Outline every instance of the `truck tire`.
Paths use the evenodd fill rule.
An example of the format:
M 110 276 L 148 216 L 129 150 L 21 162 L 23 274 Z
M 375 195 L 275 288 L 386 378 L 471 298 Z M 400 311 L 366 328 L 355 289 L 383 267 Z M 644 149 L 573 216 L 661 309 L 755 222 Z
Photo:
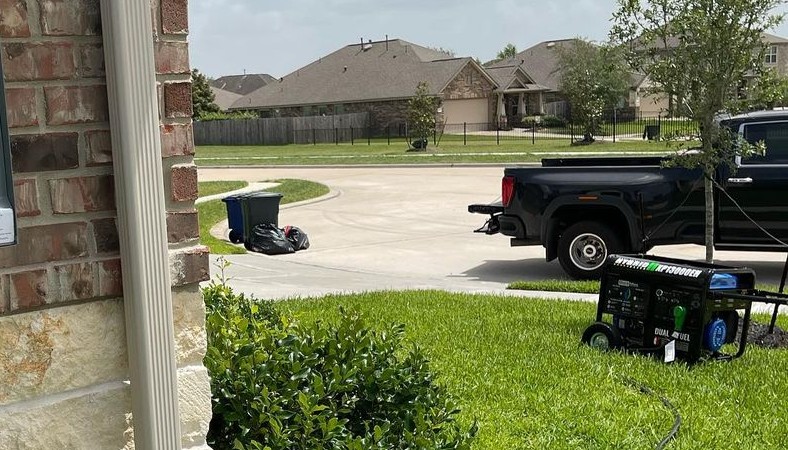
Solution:
M 565 272 L 571 277 L 577 279 L 600 279 L 605 261 L 610 254 L 622 252 L 623 247 L 620 241 L 609 227 L 599 222 L 585 221 L 570 225 L 561 235 L 558 242 L 558 259 Z

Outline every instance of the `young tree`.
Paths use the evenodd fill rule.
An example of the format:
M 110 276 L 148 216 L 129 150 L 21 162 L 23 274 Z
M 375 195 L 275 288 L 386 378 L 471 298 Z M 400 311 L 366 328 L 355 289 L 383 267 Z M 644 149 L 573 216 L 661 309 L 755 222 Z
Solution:
M 511 43 L 507 43 L 507 44 L 502 50 L 498 52 L 497 56 L 497 60 L 503 60 L 515 57 L 518 52 L 516 46 Z
M 736 146 L 736 139 L 716 124 L 715 118 L 735 96 L 738 87 L 748 73 L 759 72 L 763 62 L 764 45 L 761 34 L 781 22 L 783 15 L 774 13 L 774 9 L 784 0 L 618 0 L 618 8 L 613 17 L 612 39 L 629 47 L 630 60 L 634 66 L 648 74 L 653 82 L 675 98 L 700 125 L 701 150 L 696 153 L 685 153 L 673 159 L 674 164 L 703 170 L 705 178 L 706 218 L 705 236 L 707 262 L 713 262 L 713 176 L 719 164 L 728 164 L 733 169 L 732 157 L 737 152 L 750 152 L 749 146 Z
M 557 48 L 559 52 L 558 72 L 560 76 L 560 89 L 570 103 L 573 122 L 582 126 L 584 137 L 583 141 L 588 143 L 593 142 L 605 110 L 614 107 L 626 94 L 630 84 L 630 75 L 620 51 L 616 48 L 608 46 L 600 46 L 578 39 L 573 44 Z
M 193 118 L 198 119 L 208 114 L 221 112 L 219 106 L 214 103 L 216 97 L 211 90 L 207 77 L 196 69 L 192 69 L 192 92 L 193 114 Z
M 779 106 L 784 106 L 788 97 L 788 78 L 779 75 L 775 69 L 770 68 L 763 71 L 758 78 L 753 81 L 752 94 L 749 103 L 757 107 L 770 109 Z
M 427 83 L 423 81 L 418 84 L 414 97 L 409 100 L 408 105 L 407 117 L 409 128 L 413 136 L 422 142 L 423 148 L 425 148 L 429 137 L 433 132 L 435 128 L 436 122 L 435 116 L 437 99 L 429 95 L 429 87 Z

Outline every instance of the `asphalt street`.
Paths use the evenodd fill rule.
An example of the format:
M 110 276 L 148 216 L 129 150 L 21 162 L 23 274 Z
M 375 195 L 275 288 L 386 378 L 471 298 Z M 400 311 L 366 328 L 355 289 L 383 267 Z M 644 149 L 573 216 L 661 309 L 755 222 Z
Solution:
M 287 255 L 270 256 L 259 254 L 233 255 L 225 257 L 231 263 L 225 274 L 236 291 L 268 299 L 317 296 L 330 293 L 367 291 L 389 289 L 439 289 L 452 291 L 498 293 L 523 295 L 519 292 L 504 291 L 511 281 L 565 277 L 557 261 L 546 263 L 542 246 L 510 248 L 507 238 L 501 235 L 491 236 L 471 232 L 483 224 L 485 216 L 467 213 L 467 204 L 493 201 L 499 198 L 502 166 L 467 167 L 450 167 L 423 166 L 419 167 L 223 168 L 200 168 L 199 181 L 236 180 L 255 182 L 284 178 L 306 179 L 326 184 L 332 193 L 318 201 L 295 205 L 282 205 L 279 216 L 279 226 L 295 225 L 307 233 L 311 244 L 310 249 Z M 755 268 L 759 283 L 778 284 L 785 258 L 782 253 L 716 252 L 716 263 Z M 694 245 L 656 247 L 652 253 L 665 256 L 702 260 L 705 249 Z M 578 299 L 593 300 L 597 295 L 578 295 Z M 538 294 L 553 298 L 556 294 Z M 226 232 L 220 226 L 215 232 Z

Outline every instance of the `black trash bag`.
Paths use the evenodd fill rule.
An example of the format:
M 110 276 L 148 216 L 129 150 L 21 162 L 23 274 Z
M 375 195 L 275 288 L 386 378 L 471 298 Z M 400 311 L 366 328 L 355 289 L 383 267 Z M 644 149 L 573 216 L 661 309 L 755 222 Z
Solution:
M 304 250 L 309 248 L 310 244 L 307 234 L 297 227 L 287 225 L 283 230 L 285 235 L 290 243 L 292 244 L 296 251 L 300 250 Z
M 250 234 L 249 239 L 245 244 L 246 249 L 250 251 L 271 255 L 286 254 L 295 252 L 295 248 L 287 238 L 283 230 L 278 228 L 274 224 L 268 223 L 262 223 L 255 226 Z

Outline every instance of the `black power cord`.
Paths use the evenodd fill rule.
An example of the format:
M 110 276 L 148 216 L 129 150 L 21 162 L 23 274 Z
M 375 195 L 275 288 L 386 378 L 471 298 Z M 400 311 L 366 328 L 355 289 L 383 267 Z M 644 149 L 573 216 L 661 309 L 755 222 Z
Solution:
M 624 384 L 646 395 L 654 396 L 661 400 L 662 404 L 673 414 L 674 422 L 670 432 L 659 442 L 655 448 L 655 450 L 663 450 L 668 443 L 675 438 L 681 426 L 682 420 L 677 408 L 665 397 L 660 394 L 654 392 L 651 388 L 640 382 L 629 377 L 625 377 L 623 380 Z

